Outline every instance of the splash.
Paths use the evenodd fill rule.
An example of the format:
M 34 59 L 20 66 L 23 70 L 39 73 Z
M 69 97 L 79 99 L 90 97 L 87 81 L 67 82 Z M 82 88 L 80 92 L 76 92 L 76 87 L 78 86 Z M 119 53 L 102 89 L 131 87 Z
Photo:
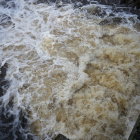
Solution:
M 10 86 L 5 95 L 0 98 L 6 106 L 11 96 L 14 96 L 14 102 L 15 108 L 21 107 L 25 109 L 29 108 L 30 112 L 28 118 L 30 126 L 31 132 L 37 136 L 36 139 L 51 139 L 58 134 L 62 134 L 72 140 L 88 140 L 92 139 L 97 140 L 103 139 L 106 140 L 126 140 L 129 135 L 131 130 L 140 110 L 139 104 L 140 79 L 139 75 L 140 67 L 140 43 L 139 22 L 134 15 L 122 13 L 117 13 L 111 17 L 111 8 L 95 4 L 88 5 L 81 8 L 76 9 L 70 4 L 58 8 L 53 5 L 48 5 L 43 3 L 35 4 L 34 1 L 15 1 L 15 8 L 1 7 L 2 14 L 0 17 L 1 21 L 0 28 L 0 35 L 1 39 L 0 46 L 0 58 L 2 64 L 8 63 L 9 67 L 6 76 L 7 79 L 11 81 Z

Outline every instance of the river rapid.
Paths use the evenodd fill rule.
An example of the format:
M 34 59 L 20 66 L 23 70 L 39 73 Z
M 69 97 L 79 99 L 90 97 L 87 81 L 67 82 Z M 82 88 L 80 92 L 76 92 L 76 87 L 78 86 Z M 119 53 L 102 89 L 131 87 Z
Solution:
M 140 22 L 135 15 L 121 11 L 116 13 L 112 11 L 111 7 L 94 3 L 77 8 L 74 8 L 72 4 L 67 4 L 63 6 L 57 6 L 53 3 L 49 4 L 45 3 L 37 3 L 33 0 L 7 0 L 4 2 L 0 0 L 0 62 L 1 66 L 8 65 L 6 76 L 5 78 L 9 84 L 8 88 L 3 85 L 3 89 L 6 88 L 4 94 L 0 96 L 0 111 L 7 118 L 3 121 L 3 115 L 0 116 L 0 134 L 1 140 L 17 140 L 20 134 L 24 135 L 20 139 L 28 140 L 30 139 L 37 140 L 50 140 L 59 134 L 62 134 L 71 140 L 127 140 L 140 111 Z M 9 116 L 13 118 L 8 122 Z

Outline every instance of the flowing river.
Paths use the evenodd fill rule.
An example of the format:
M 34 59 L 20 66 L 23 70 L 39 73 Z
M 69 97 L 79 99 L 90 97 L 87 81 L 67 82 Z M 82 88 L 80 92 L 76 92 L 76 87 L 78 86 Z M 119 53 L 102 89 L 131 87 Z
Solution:
M 0 97 L 0 110 L 1 114 L 0 119 L 7 114 L 7 118 L 11 117 L 7 122 L 0 121 L 0 140 L 19 140 L 18 135 L 22 136 L 21 140 L 50 140 L 59 134 L 62 134 L 71 140 L 127 140 L 140 111 L 140 22 L 135 15 L 121 11 L 116 13 L 112 11 L 111 7 L 93 3 L 79 8 L 73 8 L 73 4 L 69 4 L 62 6 L 55 6 L 55 4 L 37 3 L 33 0 L 0 0 L 0 63 L 1 67 L 7 64 L 7 70 L 5 79 L 9 84 L 8 88 L 4 87 L 6 92 Z M 23 126 L 25 122 L 28 126 Z M 8 130 L 9 133 L 4 133 Z

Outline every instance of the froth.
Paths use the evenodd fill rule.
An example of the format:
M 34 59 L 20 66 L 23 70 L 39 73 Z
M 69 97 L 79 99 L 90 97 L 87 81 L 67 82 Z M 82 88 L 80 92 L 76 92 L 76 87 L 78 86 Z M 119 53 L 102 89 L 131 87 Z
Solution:
M 19 7 L 19 11 L 11 16 L 12 22 L 16 25 L 12 28 L 6 28 L 2 30 L 5 34 L 0 44 L 2 46 L 0 51 L 2 52 L 1 61 L 2 59 L 4 64 L 5 62 L 9 63 L 9 68 L 6 76 L 12 81 L 11 86 L 3 98 L 4 102 L 8 101 L 9 97 L 15 95 L 15 106 L 22 106 L 23 108 L 30 107 L 31 112 L 30 115 L 30 120 L 32 132 L 39 136 L 39 139 L 47 137 L 52 137 L 59 133 L 64 135 L 73 140 L 105 139 L 110 140 L 127 139 L 132 127 L 130 124 L 136 119 L 132 120 L 133 113 L 136 117 L 139 111 L 139 105 L 138 101 L 139 95 L 139 73 L 140 67 L 139 62 L 140 52 L 139 48 L 140 40 L 139 41 L 140 35 L 138 31 L 134 29 L 131 22 L 124 24 L 116 25 L 107 24 L 103 25 L 99 24 L 102 20 L 100 17 L 92 15 L 92 18 L 87 18 L 87 11 L 76 9 L 74 10 L 71 5 L 68 5 L 57 9 L 54 5 L 50 6 L 43 4 L 36 5 L 31 3 L 29 5 L 22 0 Z

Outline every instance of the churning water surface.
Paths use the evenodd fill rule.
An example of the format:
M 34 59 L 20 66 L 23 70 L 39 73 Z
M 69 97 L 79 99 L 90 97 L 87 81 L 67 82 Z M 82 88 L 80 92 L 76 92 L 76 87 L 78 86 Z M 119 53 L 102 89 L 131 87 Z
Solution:
M 38 4 L 31 0 L 0 0 L 0 61 L 1 67 L 8 64 L 7 73 L 5 79 L 10 83 L 5 94 L 1 95 L 0 100 L 0 109 L 3 114 L 8 114 L 7 118 L 12 114 L 13 118 L 10 119 L 10 123 L 0 121 L 1 125 L 0 133 L 1 139 L 5 140 L 11 136 L 7 133 L 6 134 L 1 130 L 8 127 L 5 125 L 11 125 L 12 129 L 8 128 L 8 132 L 10 132 L 13 138 L 11 138 L 16 140 L 21 133 L 25 133 L 24 138 L 28 140 L 29 133 L 35 135 L 33 139 L 41 140 L 46 139 L 51 139 L 58 134 L 62 134 L 71 140 L 126 140 L 129 135 L 140 110 L 140 25 L 136 15 L 127 14 L 124 12 L 113 13 L 110 7 L 94 4 L 84 6 L 80 8 L 73 8 L 72 3 L 61 7 L 57 7 L 53 4 L 42 3 Z M 28 119 L 28 129 L 21 123 L 27 123 Z M 21 116 L 24 118 L 21 122 Z M 21 114 L 21 112 L 27 112 Z

